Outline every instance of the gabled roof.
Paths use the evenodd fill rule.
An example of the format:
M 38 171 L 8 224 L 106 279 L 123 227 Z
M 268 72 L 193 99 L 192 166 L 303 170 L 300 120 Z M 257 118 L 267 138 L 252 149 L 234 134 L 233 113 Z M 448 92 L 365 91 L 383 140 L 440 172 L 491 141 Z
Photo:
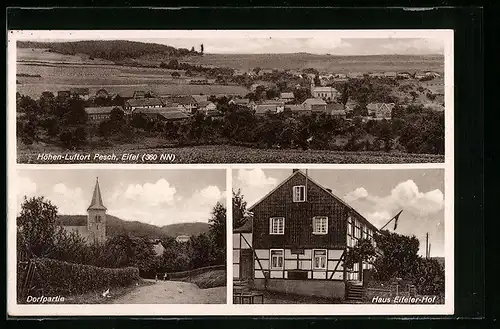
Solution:
M 199 107 L 206 107 L 211 104 L 215 104 L 213 102 L 209 101 L 199 101 L 198 104 Z
M 313 180 L 308 175 L 307 180 L 311 182 L 330 195 L 334 199 L 362 218 L 366 223 L 369 226 L 374 230 L 377 231 L 379 230 L 372 224 L 362 215 L 340 198 L 336 196 L 325 188 L 320 184 Z M 252 206 L 247 209 L 251 211 L 264 200 L 272 194 L 282 186 L 294 176 L 299 174 L 306 178 L 305 174 L 301 170 L 297 170 L 262 198 L 252 205 Z
M 267 104 L 260 104 L 255 107 L 255 112 L 258 114 L 262 114 L 268 112 L 268 111 L 275 112 L 277 111 L 277 105 Z
M 248 105 L 250 102 L 251 101 L 247 98 L 240 99 L 236 98 L 231 100 L 233 101 L 233 102 L 238 105 Z
M 97 178 L 96 181 L 96 182 L 91 203 L 87 210 L 107 210 L 107 208 L 103 205 L 100 188 L 99 187 L 99 183 Z
M 237 228 L 235 228 L 233 229 L 233 233 L 252 233 L 253 223 L 252 217 L 248 217 L 243 225 Z
M 161 100 L 157 98 L 141 98 L 137 99 L 131 99 L 126 102 L 129 106 L 134 107 L 154 106 L 162 106 L 163 104 Z
M 323 100 L 319 98 L 308 98 L 301 104 L 306 105 L 327 105 L 327 103 Z
M 280 95 L 281 98 L 286 99 L 292 99 L 294 98 L 294 94 L 291 92 L 282 92 Z

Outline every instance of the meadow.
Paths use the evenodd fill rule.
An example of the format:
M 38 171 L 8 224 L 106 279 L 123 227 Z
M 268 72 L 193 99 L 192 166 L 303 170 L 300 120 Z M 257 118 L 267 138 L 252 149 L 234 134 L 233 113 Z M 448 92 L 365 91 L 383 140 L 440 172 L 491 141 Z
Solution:
M 131 96 L 135 90 L 139 89 L 152 91 L 160 95 L 173 94 L 238 95 L 245 96 L 249 91 L 245 87 L 232 85 L 189 85 L 188 80 L 183 71 L 179 71 L 180 78 L 172 78 L 172 70 L 156 68 L 119 66 L 108 62 L 99 61 L 90 63 L 83 54 L 81 57 L 42 52 L 38 49 L 32 53 L 21 48 L 18 53 L 17 74 L 36 75 L 40 77 L 17 77 L 17 92 L 37 99 L 43 91 L 49 91 L 57 94 L 57 91 L 64 90 L 74 87 L 88 87 L 92 95 L 102 87 L 112 94 L 119 94 L 126 97 Z M 35 61 L 36 54 L 40 55 Z
M 358 152 L 315 150 L 278 149 L 259 149 L 228 145 L 204 145 L 202 146 L 149 148 L 125 147 L 121 146 L 101 149 L 83 150 L 77 153 L 91 153 L 91 159 L 95 153 L 104 154 L 116 154 L 119 158 L 123 153 L 146 154 L 157 154 L 158 158 L 154 163 L 163 163 L 159 160 L 161 154 L 171 154 L 175 155 L 174 161 L 167 160 L 162 162 L 179 164 L 196 163 L 334 163 L 338 164 L 349 163 L 425 163 L 444 163 L 444 155 L 415 154 L 365 151 Z M 72 163 L 67 161 L 45 161 L 37 160 L 38 153 L 46 153 L 57 155 L 73 154 L 76 152 L 58 150 L 54 147 L 43 149 L 32 147 L 18 148 L 17 163 Z M 138 160 L 116 161 L 95 161 L 99 163 L 143 163 L 140 157 Z
M 183 58 L 182 62 L 199 65 L 211 65 L 221 67 L 228 67 L 241 70 L 248 70 L 258 67 L 265 69 L 292 70 L 301 70 L 307 68 L 314 68 L 321 72 L 323 71 L 339 73 L 360 72 L 364 73 L 373 72 L 396 71 L 426 71 L 431 70 L 439 72 L 444 72 L 444 57 L 435 55 L 419 56 L 387 55 L 361 56 L 345 56 L 319 55 L 303 53 L 296 53 L 294 54 L 206 54 L 202 56 L 192 56 Z M 158 64 L 162 61 L 168 60 L 160 56 L 149 55 L 143 57 L 137 60 L 146 64 Z

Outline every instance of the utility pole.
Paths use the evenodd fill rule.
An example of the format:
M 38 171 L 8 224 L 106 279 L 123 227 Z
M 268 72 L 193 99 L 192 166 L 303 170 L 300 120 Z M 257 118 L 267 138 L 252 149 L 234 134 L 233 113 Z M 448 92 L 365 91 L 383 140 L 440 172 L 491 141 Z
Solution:
M 427 260 L 429 256 L 429 235 L 430 234 L 426 233 L 426 252 L 425 256 Z

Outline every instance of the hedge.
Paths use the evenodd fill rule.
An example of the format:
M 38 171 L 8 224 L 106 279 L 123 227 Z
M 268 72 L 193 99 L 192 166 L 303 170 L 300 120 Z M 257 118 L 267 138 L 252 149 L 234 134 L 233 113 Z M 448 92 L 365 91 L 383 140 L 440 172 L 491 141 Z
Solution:
M 103 292 L 109 288 L 129 286 L 139 280 L 139 269 L 134 267 L 118 268 L 104 268 L 88 265 L 77 264 L 45 258 L 37 258 L 31 260 L 35 265 L 35 274 L 30 286 L 34 288 L 34 293 L 38 292 L 47 295 L 67 295 L 80 294 L 92 291 L 103 290 Z
M 210 271 L 217 270 L 225 270 L 227 266 L 223 265 L 211 265 L 213 266 L 209 266 L 195 269 L 186 271 L 178 272 L 162 273 L 158 273 L 158 279 L 162 279 L 164 274 L 166 274 L 168 279 L 182 279 Z

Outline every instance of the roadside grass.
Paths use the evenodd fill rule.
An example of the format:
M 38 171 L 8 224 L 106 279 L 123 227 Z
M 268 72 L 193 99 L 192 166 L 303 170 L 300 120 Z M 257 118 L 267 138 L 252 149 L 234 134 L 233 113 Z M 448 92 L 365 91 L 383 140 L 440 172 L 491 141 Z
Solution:
M 115 299 L 119 297 L 123 296 L 129 293 L 139 287 L 144 286 L 155 284 L 154 282 L 142 280 L 134 284 L 126 287 L 122 287 L 110 288 L 110 297 L 103 297 L 102 295 L 104 291 L 92 291 L 84 294 L 65 297 L 65 301 L 59 304 L 106 304 L 110 303 Z
M 180 279 L 179 281 L 187 282 L 195 284 L 201 289 L 205 289 L 210 288 L 226 286 L 227 281 L 226 278 L 226 270 L 213 270 L 215 271 L 210 271 L 196 275 L 186 278 Z
M 141 157 L 137 160 L 121 160 L 121 155 L 125 153 L 144 154 L 156 154 L 158 159 L 147 163 L 272 163 L 366 163 L 370 164 L 375 163 L 393 164 L 400 163 L 444 163 L 444 155 L 397 153 L 376 152 L 368 151 L 355 152 L 341 151 L 285 149 L 260 149 L 229 145 L 207 145 L 180 147 L 151 148 L 135 147 L 131 145 L 124 145 L 100 149 L 84 150 L 75 152 L 58 149 L 51 146 L 46 148 L 35 146 L 18 148 L 17 163 L 83 163 L 79 161 L 52 160 L 48 161 L 37 160 L 38 154 L 48 153 L 52 155 L 81 154 L 87 153 L 91 155 L 91 160 L 87 163 L 143 163 Z M 115 154 L 119 159 L 115 161 L 104 161 L 92 160 L 94 153 L 105 154 Z M 161 161 L 159 157 L 163 154 L 173 154 L 175 158 Z

